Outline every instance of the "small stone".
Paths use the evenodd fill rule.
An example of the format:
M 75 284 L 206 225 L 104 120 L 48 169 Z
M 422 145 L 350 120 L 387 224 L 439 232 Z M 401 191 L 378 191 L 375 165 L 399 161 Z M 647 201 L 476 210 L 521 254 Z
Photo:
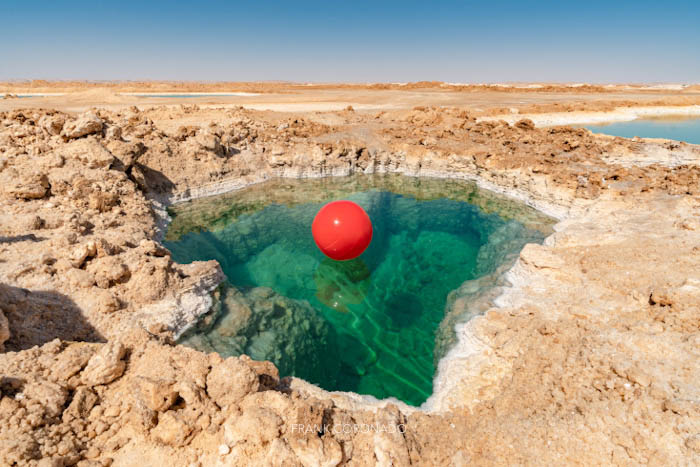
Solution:
M 73 252 L 70 257 L 73 267 L 77 268 L 81 268 L 87 259 L 95 256 L 97 250 L 95 241 L 89 241 L 89 242 L 82 244 L 77 248 Z
M 247 365 L 239 359 L 231 356 L 219 364 L 214 366 L 207 378 L 207 391 L 214 401 L 220 406 L 226 406 L 237 402 L 249 393 L 258 391 L 259 385 L 258 375 Z
M 115 405 L 112 405 L 107 407 L 104 411 L 104 416 L 107 417 L 116 417 L 120 415 L 121 411 L 120 407 Z
M 113 341 L 106 344 L 90 359 L 86 368 L 82 373 L 82 379 L 86 385 L 91 386 L 106 384 L 115 380 L 123 374 L 126 366 L 125 362 L 121 359 L 125 356 L 126 350 L 120 342 Z
M 65 123 L 63 127 L 62 134 L 66 139 L 75 139 L 84 136 L 100 132 L 103 127 L 103 121 L 92 112 L 86 112 L 77 118 L 76 120 Z
M 59 135 L 65 123 L 65 117 L 59 115 L 51 116 L 45 115 L 39 119 L 39 126 L 45 130 L 51 135 Z
M 46 174 L 31 174 L 18 180 L 12 181 L 6 186 L 5 191 L 11 195 L 18 199 L 23 199 L 27 200 L 44 198 L 47 194 L 49 189 L 49 182 Z
M 686 447 L 692 451 L 696 453 L 700 453 L 700 434 L 696 434 L 696 435 L 690 437 L 686 439 L 685 444 Z
M 122 131 L 120 127 L 116 126 L 109 126 L 105 132 L 105 136 L 107 139 L 111 139 L 120 140 L 122 135 Z
M 139 377 L 138 382 L 138 390 L 144 404 L 153 411 L 166 411 L 171 407 L 178 397 L 178 392 L 174 390 L 172 382 L 144 377 Z
M 172 410 L 164 413 L 159 417 L 158 425 L 152 430 L 152 436 L 157 440 L 162 443 L 170 446 L 177 447 L 185 445 L 187 438 L 192 431 L 191 427 L 181 419 L 174 414 Z

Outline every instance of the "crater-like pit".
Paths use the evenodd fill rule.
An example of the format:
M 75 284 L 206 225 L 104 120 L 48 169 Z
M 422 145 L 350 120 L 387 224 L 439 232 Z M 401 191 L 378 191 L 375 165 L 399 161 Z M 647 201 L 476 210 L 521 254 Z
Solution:
M 511 265 L 526 242 L 541 242 L 550 231 L 551 219 L 525 205 L 481 189 L 466 181 L 384 175 L 300 180 L 275 180 L 227 194 L 177 205 L 171 209 L 172 222 L 164 242 L 177 262 L 217 259 L 229 281 L 217 290 L 215 309 L 182 339 L 182 343 L 204 351 L 215 351 L 224 356 L 246 354 L 254 359 L 274 361 L 282 376 L 295 375 L 329 390 L 351 391 L 380 398 L 395 397 L 411 405 L 420 405 L 431 393 L 436 364 L 454 342 L 454 325 L 470 318 L 480 307 L 453 307 L 456 298 L 467 295 L 474 301 L 493 288 L 504 270 Z M 358 259 L 338 263 L 322 256 L 311 236 L 311 221 L 324 202 L 346 198 L 360 204 L 368 213 L 375 229 L 371 245 Z

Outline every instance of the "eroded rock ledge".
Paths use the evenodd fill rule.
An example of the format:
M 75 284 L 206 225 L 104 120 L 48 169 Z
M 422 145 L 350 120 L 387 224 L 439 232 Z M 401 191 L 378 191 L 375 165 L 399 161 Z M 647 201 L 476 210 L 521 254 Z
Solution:
M 2 464 L 91 465 L 161 464 L 167 458 L 174 465 L 383 464 L 622 463 L 678 464 L 700 462 L 699 364 L 700 284 L 691 274 L 700 267 L 699 170 L 697 164 L 666 164 L 680 150 L 685 161 L 698 160 L 699 150 L 693 146 L 598 137 L 570 128 L 535 129 L 531 122 L 478 122 L 465 111 L 425 108 L 368 115 L 346 111 L 330 115 L 333 124 L 228 108 L 217 111 L 184 106 L 178 109 L 97 111 L 76 117 L 54 111 L 18 111 L 0 114 L 0 339 L 8 351 L 0 356 L 0 459 Z M 544 246 L 527 246 L 509 277 L 513 285 L 498 299 L 498 307 L 458 328 L 460 343 L 441 363 L 430 413 L 401 410 L 394 404 L 369 405 L 353 397 L 326 393 L 295 379 L 279 381 L 274 366 L 242 358 L 226 360 L 170 344 L 170 338 L 207 309 L 208 292 L 222 279 L 216 262 L 176 265 L 158 242 L 158 218 L 148 198 L 167 202 L 224 190 L 276 176 L 304 177 L 348 174 L 362 171 L 465 177 L 520 198 L 562 219 Z M 172 125 L 177 119 L 211 121 L 203 127 Z

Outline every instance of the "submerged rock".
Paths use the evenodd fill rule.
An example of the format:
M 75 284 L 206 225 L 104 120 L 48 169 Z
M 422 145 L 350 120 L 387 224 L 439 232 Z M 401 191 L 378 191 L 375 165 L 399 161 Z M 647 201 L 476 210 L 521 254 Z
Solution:
M 215 351 L 225 357 L 245 354 L 258 361 L 270 360 L 277 366 L 281 375 L 292 375 L 314 382 L 334 383 L 340 367 L 334 330 L 309 303 L 284 297 L 265 287 L 259 287 L 243 292 L 230 285 L 221 286 L 219 301 L 216 306 L 216 316 L 203 323 L 208 329 L 198 329 L 196 334 L 189 334 L 181 342 L 202 351 Z
M 314 280 L 316 287 L 316 298 L 325 305 L 338 311 L 348 313 L 348 304 L 360 304 L 365 299 L 369 286 L 370 271 L 364 261 L 359 258 L 353 260 L 340 262 L 325 258 L 320 264 L 314 273 Z

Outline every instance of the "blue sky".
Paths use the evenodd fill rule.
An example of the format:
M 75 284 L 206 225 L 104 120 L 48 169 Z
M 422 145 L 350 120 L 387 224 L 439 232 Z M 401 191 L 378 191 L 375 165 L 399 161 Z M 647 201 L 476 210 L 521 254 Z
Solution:
M 556 81 L 615 82 L 700 82 L 700 0 L 688 1 L 496 1 L 308 1 L 278 2 L 253 1 L 223 2 L 206 0 L 194 2 L 154 1 L 0 1 L 0 79 L 70 79 L 263 80 L 381 82 L 436 80 L 455 82 Z

